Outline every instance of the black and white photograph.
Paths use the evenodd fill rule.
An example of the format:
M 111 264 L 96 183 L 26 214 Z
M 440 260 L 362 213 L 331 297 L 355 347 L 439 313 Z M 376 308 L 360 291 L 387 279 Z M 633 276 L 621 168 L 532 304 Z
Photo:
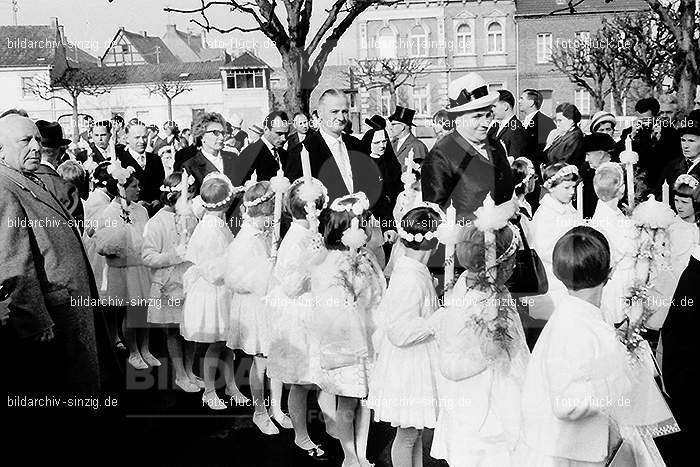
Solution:
M 0 375 L 4 466 L 198 467 L 686 467 L 700 462 L 695 377 L 700 345 L 695 329 L 700 301 L 700 0 L 0 0 Z

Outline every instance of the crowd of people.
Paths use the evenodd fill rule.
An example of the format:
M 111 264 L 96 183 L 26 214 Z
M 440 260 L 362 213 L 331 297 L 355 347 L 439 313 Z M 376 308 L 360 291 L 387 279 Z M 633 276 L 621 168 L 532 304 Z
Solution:
M 202 111 L 186 130 L 169 120 L 160 128 L 135 119 L 94 121 L 76 144 L 65 138 L 59 123 L 33 119 L 15 109 L 0 116 L 0 210 L 9 226 L 0 230 L 0 311 L 4 366 L 12 378 L 3 383 L 8 392 L 95 392 L 118 385 L 124 371 L 144 371 L 167 363 L 173 367 L 173 388 L 202 395 L 202 405 L 211 412 L 251 403 L 254 423 L 265 436 L 293 428 L 295 445 L 313 460 L 325 459 L 324 447 L 310 438 L 307 423 L 308 392 L 316 391 L 327 433 L 341 444 L 344 467 L 369 466 L 367 447 L 371 420 L 397 427 L 390 455 L 394 466 L 420 466 L 423 462 L 423 430 L 435 430 L 430 455 L 454 466 L 685 465 L 696 430 L 690 380 L 698 349 L 693 337 L 700 265 L 700 109 L 681 118 L 672 97 L 641 99 L 635 106 L 639 118 L 615 140 L 617 119 L 603 110 L 593 115 L 586 135 L 580 126 L 582 115 L 573 103 L 558 104 L 553 119 L 540 111 L 544 99 L 536 89 L 522 91 L 518 104 L 524 120 L 517 118 L 515 96 L 507 90 L 492 91 L 478 74 L 472 72 L 449 83 L 449 106 L 433 115 L 436 140 L 430 150 L 414 133 L 414 109 L 398 106 L 388 118 L 376 115 L 364 120 L 369 129 L 358 138 L 352 133 L 347 96 L 336 88 L 323 91 L 311 116 L 276 111 L 244 130 L 241 117 Z M 651 196 L 676 213 L 651 250 L 668 264 L 648 290 L 657 300 L 643 320 L 642 339 L 631 343 L 620 338 L 636 319 L 629 305 L 642 247 L 635 211 Z M 523 263 L 534 258 L 541 264 L 540 287 L 524 290 Z M 236 381 L 235 354 L 254 358 L 249 382 Z M 154 355 L 149 340 L 154 331 L 166 334 L 167 352 Z M 250 399 L 239 390 L 244 383 L 250 387 Z

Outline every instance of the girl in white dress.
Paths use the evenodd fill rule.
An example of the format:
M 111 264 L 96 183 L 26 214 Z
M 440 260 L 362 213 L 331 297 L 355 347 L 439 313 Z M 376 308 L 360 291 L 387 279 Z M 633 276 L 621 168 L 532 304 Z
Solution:
M 531 225 L 532 246 L 537 253 L 543 264 L 547 276 L 549 288 L 547 294 L 531 297 L 530 314 L 533 318 L 548 319 L 557 303 L 566 293 L 566 289 L 562 282 L 555 277 L 552 271 L 552 253 L 554 245 L 563 234 L 573 227 L 580 224 L 582 220 L 571 203 L 580 179 L 576 166 L 559 162 L 546 167 L 543 171 L 543 188 L 547 192 L 540 201 L 540 205 L 534 215 Z
M 604 285 L 610 273 L 610 249 L 604 235 L 591 227 L 579 226 L 566 233 L 556 244 L 554 250 L 554 272 L 567 288 L 567 294 L 559 303 L 535 345 L 527 372 L 522 398 L 522 441 L 519 465 L 536 467 L 565 466 L 605 466 L 611 460 L 622 435 L 627 443 L 619 455 L 633 455 L 638 466 L 664 466 L 651 437 L 643 435 L 632 426 L 622 424 L 620 420 L 639 417 L 648 418 L 643 412 L 662 414 L 661 420 L 671 416 L 659 395 L 657 399 L 636 396 L 639 389 L 656 389 L 651 372 L 642 376 L 637 358 L 629 355 L 612 325 L 606 322 L 600 307 Z M 632 465 L 618 462 L 614 465 Z
M 167 346 L 175 373 L 175 384 L 186 392 L 196 392 L 200 391 L 199 380 L 192 372 L 195 347 L 194 343 L 185 341 L 180 334 L 179 327 L 182 321 L 182 310 L 184 298 L 182 281 L 183 273 L 192 265 L 184 259 L 187 248 L 187 243 L 197 223 L 196 218 L 191 214 L 176 212 L 176 204 L 182 195 L 182 172 L 174 172 L 166 177 L 161 188 L 161 200 L 163 207 L 148 222 L 145 228 L 142 256 L 144 264 L 151 269 L 151 290 L 148 311 L 148 322 L 152 325 L 165 325 Z M 189 197 L 194 180 L 190 175 L 191 183 L 184 190 L 191 189 L 183 195 Z
M 274 213 L 275 194 L 267 180 L 260 182 L 248 182 L 243 199 L 243 208 L 244 214 L 241 229 L 227 250 L 225 282 L 233 293 L 230 305 L 230 322 L 226 345 L 231 349 L 239 349 L 254 358 L 250 382 L 255 411 L 253 421 L 263 433 L 270 435 L 280 433 L 271 419 L 265 404 L 265 379 L 270 336 L 270 323 L 268 307 L 264 300 L 268 292 L 273 273 L 274 263 L 272 256 L 272 217 Z M 281 409 L 282 382 L 273 377 L 270 382 L 270 410 L 274 419 L 284 428 L 292 428 L 291 420 Z
M 374 255 L 363 247 L 369 236 L 369 203 L 364 193 L 359 192 L 336 199 L 320 216 L 320 223 L 325 245 L 329 251 L 323 263 L 312 271 L 311 287 L 314 300 L 314 328 L 320 347 L 320 372 L 318 384 L 322 389 L 337 396 L 337 408 L 334 419 L 334 435 L 340 440 L 344 455 L 343 467 L 370 466 L 366 458 L 366 448 L 371 413 L 364 403 L 359 402 L 368 396 L 368 377 L 375 354 L 371 338 L 376 327 L 375 314 L 386 287 L 385 279 Z
M 288 400 L 290 416 L 295 433 L 295 444 L 312 457 L 321 457 L 325 452 L 310 439 L 307 428 L 307 405 L 308 393 L 318 379 L 319 368 L 318 344 L 312 337 L 310 326 L 312 315 L 310 283 L 312 269 L 323 261 L 327 252 L 323 244 L 323 239 L 317 231 L 310 228 L 310 218 L 326 207 L 328 199 L 325 187 L 315 178 L 311 184 L 306 184 L 301 177 L 291 185 L 286 196 L 286 209 L 292 218 L 292 222 L 278 249 L 274 272 L 274 284 L 265 301 L 269 307 L 272 335 L 270 341 L 267 368 L 269 376 L 291 385 Z M 335 398 L 319 391 L 319 404 L 329 402 L 335 409 Z M 306 196 L 315 198 L 312 203 L 307 203 Z M 309 185 L 315 190 L 309 195 Z
M 494 231 L 496 278 L 488 282 L 485 264 L 486 250 L 484 233 L 474 227 L 464 228 L 456 250 L 458 261 L 466 269 L 445 299 L 445 308 L 439 312 L 440 320 L 436 334 L 439 352 L 438 392 L 440 396 L 440 409 L 431 450 L 431 457 L 446 459 L 452 466 L 518 466 L 515 453 L 520 431 L 520 401 L 523 382 L 529 356 L 522 325 L 513 300 L 504 284 L 513 273 L 515 253 L 520 245 L 520 237 L 516 228 L 507 222 L 507 214 L 498 230 Z
M 182 336 L 189 341 L 209 344 L 204 357 L 203 373 L 204 385 L 203 403 L 213 410 L 222 410 L 226 408 L 225 402 L 216 395 L 215 381 L 216 373 L 222 355 L 227 363 L 232 361 L 225 343 L 229 328 L 229 314 L 231 294 L 224 282 L 226 264 L 225 259 L 226 249 L 234 238 L 225 220 L 225 214 L 237 191 L 226 176 L 218 172 L 212 172 L 204 178 L 200 190 L 202 205 L 206 211 L 191 236 L 184 259 L 192 264 L 183 275 L 183 288 L 185 296 L 182 321 L 180 328 Z M 227 364 L 226 368 L 230 375 L 233 369 Z
M 85 226 L 83 238 L 87 256 L 92 268 L 98 290 L 101 298 L 105 298 L 107 283 L 107 271 L 106 260 L 103 255 L 98 254 L 94 236 L 99 215 L 109 205 L 113 198 L 107 190 L 107 184 L 111 177 L 107 171 L 110 163 L 106 161 L 99 164 L 92 173 L 92 184 L 93 188 L 84 204 Z M 107 328 L 112 343 L 119 346 L 121 350 L 125 349 L 119 338 L 118 313 L 114 311 L 114 307 L 102 306 L 102 312 L 107 314 Z
M 97 216 L 97 225 L 95 236 L 98 253 L 106 257 L 107 271 L 107 285 L 106 296 L 108 304 L 119 307 L 127 313 L 124 322 L 124 334 L 129 352 L 128 363 L 137 369 L 145 369 L 151 366 L 160 366 L 160 362 L 149 351 L 149 336 L 146 318 L 148 301 L 150 290 L 150 278 L 148 270 L 143 264 L 142 257 L 143 233 L 148 217 L 146 209 L 137 202 L 139 195 L 139 181 L 133 175 L 133 167 L 123 168 L 120 161 L 112 161 L 108 169 L 111 179 L 107 185 L 107 189 L 114 197 L 110 204 Z
M 378 356 L 372 372 L 369 387 L 368 406 L 373 409 L 375 420 L 388 422 L 397 429 L 391 452 L 392 465 L 399 467 L 419 467 L 423 465 L 422 434 L 424 428 L 434 428 L 438 411 L 436 343 L 433 337 L 434 331 L 433 314 L 438 304 L 432 277 L 426 265 L 432 254 L 436 251 L 439 242 L 434 233 L 445 217 L 438 206 L 431 203 L 425 203 L 406 212 L 398 231 L 399 241 L 404 245 L 404 254 L 396 262 L 386 293 L 383 298 L 377 316 L 380 321 L 373 340 L 377 345 Z

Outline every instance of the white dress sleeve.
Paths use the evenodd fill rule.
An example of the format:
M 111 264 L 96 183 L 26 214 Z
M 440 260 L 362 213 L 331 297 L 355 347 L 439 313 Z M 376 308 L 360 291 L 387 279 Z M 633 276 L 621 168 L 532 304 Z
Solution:
M 163 230 L 167 227 L 156 216 L 148 221 L 144 230 L 144 237 L 142 251 L 142 257 L 144 265 L 153 269 L 162 268 L 178 264 L 182 261 L 178 256 L 173 245 L 166 245 L 167 233 Z
M 420 283 L 406 273 L 397 273 L 392 281 L 399 286 L 389 288 L 382 300 L 382 305 L 384 326 L 387 337 L 394 346 L 403 347 L 419 343 L 434 335 L 427 319 L 421 316 L 423 308 L 432 304 L 426 304 L 427 295 L 424 284 Z
M 274 264 L 271 260 L 263 239 L 252 236 L 242 230 L 236 239 L 229 245 L 225 257 L 226 270 L 225 275 L 225 281 L 228 287 L 237 293 L 242 294 L 252 293 L 261 296 L 267 294 L 269 282 L 272 276 Z

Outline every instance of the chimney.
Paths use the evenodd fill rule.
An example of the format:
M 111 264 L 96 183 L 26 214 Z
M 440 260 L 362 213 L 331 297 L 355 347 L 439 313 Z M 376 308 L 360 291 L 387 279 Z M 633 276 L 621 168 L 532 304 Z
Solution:
M 49 18 L 50 22 L 50 25 L 57 29 L 58 29 L 59 26 L 58 19 L 57 17 L 51 17 Z
M 62 42 L 66 42 L 67 40 L 65 36 L 64 30 L 64 26 L 63 25 L 59 25 L 58 27 L 60 36 Z
M 201 43 L 202 49 L 208 48 L 207 47 L 206 38 L 206 34 L 205 30 L 202 30 L 200 35 L 201 39 Z
M 144 37 L 148 37 L 147 31 L 142 31 L 143 38 Z
M 167 24 L 166 27 L 166 34 L 170 33 L 174 34 L 176 31 L 176 25 L 172 24 Z

